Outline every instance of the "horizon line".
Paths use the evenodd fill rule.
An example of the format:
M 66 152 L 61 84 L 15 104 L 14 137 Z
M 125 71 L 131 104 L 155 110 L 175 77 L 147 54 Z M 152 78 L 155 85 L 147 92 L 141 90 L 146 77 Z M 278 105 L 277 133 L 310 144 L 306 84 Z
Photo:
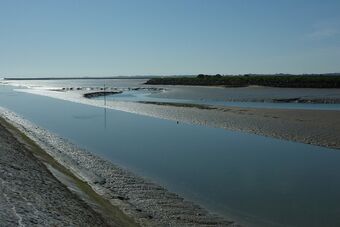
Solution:
M 116 76 L 58 76 L 38 77 L 22 76 L 0 77 L 0 80 L 36 80 L 57 79 L 55 80 L 62 79 L 147 79 L 157 77 L 178 77 L 182 76 L 189 77 L 193 77 L 201 74 L 213 76 L 213 75 L 232 76 L 241 76 L 250 75 L 257 76 L 282 75 L 294 76 L 313 75 L 329 75 L 340 76 L 340 72 L 333 72 L 331 73 L 300 73 L 296 74 L 290 73 L 255 73 L 233 74 L 202 74 L 204 73 L 196 74 L 171 74 L 163 75 L 157 74 L 151 75 L 153 74 L 147 75 L 140 75 L 122 76 L 124 75 Z

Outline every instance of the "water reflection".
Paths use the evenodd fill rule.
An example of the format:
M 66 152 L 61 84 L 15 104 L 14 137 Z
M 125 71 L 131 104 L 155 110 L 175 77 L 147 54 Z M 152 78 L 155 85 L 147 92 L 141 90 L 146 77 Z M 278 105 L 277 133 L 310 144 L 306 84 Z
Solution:
M 102 99 L 106 100 L 107 98 L 113 100 L 119 101 L 136 102 L 154 102 L 175 103 L 192 104 L 211 105 L 231 107 L 237 107 L 260 108 L 288 109 L 310 109 L 333 110 L 340 110 L 340 104 L 324 104 L 302 103 L 275 103 L 267 101 L 268 102 L 252 102 L 248 101 L 243 102 L 237 101 L 221 101 L 206 99 L 189 99 L 179 98 L 157 97 L 154 92 L 151 92 L 143 90 L 139 90 L 137 91 L 124 91 L 123 93 L 110 95 L 102 97 L 96 97 L 96 99 Z
M 339 151 L 241 133 L 195 125 L 191 125 L 136 115 L 104 108 L 100 108 L 33 95 L 13 92 L 17 96 L 12 96 L 9 92 L 0 98 L 0 105 L 9 108 L 41 126 L 59 134 L 68 139 L 113 162 L 130 169 L 138 174 L 149 178 L 180 194 L 224 215 L 230 215 L 264 226 L 340 226 L 340 164 L 340 155 Z M 77 118 L 73 116 L 100 116 L 102 117 Z
M 107 126 L 107 112 L 106 114 L 107 109 L 106 106 L 102 109 L 104 109 L 104 126 L 105 130 Z

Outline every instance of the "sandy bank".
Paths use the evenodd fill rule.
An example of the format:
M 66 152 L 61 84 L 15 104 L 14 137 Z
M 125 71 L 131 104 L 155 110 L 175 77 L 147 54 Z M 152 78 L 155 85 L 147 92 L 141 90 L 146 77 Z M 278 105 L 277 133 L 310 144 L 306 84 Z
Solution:
M 167 88 L 166 92 L 155 93 L 150 96 L 152 97 L 166 99 L 206 100 L 237 102 L 278 102 L 323 103 L 340 103 L 340 89 L 324 89 L 302 88 L 280 88 L 257 86 L 252 86 L 237 88 L 227 88 L 188 86 L 163 86 Z
M 314 110 L 292 109 L 276 109 L 229 107 L 211 106 L 174 104 L 144 102 L 143 103 L 131 102 L 113 101 L 107 100 L 105 107 L 118 110 L 149 116 L 193 124 L 198 124 L 261 135 L 281 139 L 309 144 L 326 147 L 340 149 L 340 111 L 332 110 Z M 44 91 L 24 89 L 18 91 L 47 96 L 59 99 L 100 107 L 104 107 L 103 100 L 88 99 L 83 97 L 81 93 L 73 92 L 66 92 Z
M 78 177 L 90 185 L 92 189 L 108 201 L 113 205 L 118 207 L 126 215 L 133 218 L 139 224 L 143 226 L 239 226 L 233 222 L 210 213 L 198 205 L 184 199 L 160 186 L 135 175 L 128 171 L 114 165 L 110 162 L 102 159 L 96 156 L 91 153 L 79 148 L 54 134 L 39 127 L 9 111 L 1 109 L 2 116 L 12 123 L 41 147 L 57 161 Z
M 33 155 L 35 147 L 22 137 L 12 128 L 0 118 L 0 220 L 0 226 L 30 226 L 34 225 L 47 226 L 110 226 L 103 217 L 96 212 L 61 183 L 49 172 L 44 164 Z
M 180 104 L 148 103 L 148 104 L 144 103 L 129 103 L 119 108 L 122 110 L 160 118 L 183 122 L 193 124 L 198 124 L 244 132 L 298 142 L 332 148 L 340 149 L 340 111 L 326 110 L 307 110 L 285 109 L 265 109 L 249 108 L 229 107 L 197 106 L 193 105 L 189 106 Z

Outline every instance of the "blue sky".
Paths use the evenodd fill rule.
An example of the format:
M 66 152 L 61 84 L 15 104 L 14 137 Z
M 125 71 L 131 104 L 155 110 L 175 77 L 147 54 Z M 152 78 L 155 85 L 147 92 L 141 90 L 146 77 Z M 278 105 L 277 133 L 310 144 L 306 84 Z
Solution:
M 195 74 L 202 73 L 212 74 L 271 73 L 303 73 L 340 72 L 340 0 L 334 0 L 172 0 L 88 0 L 40 0 L 0 0 L 0 76 L 90 76 Z

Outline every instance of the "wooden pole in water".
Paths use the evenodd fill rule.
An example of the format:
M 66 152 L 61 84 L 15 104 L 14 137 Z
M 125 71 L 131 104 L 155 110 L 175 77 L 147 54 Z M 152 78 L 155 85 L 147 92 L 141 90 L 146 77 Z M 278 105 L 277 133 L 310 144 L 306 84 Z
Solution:
M 104 106 L 106 106 L 106 94 L 105 90 L 106 90 L 105 84 L 105 80 L 104 82 Z
M 105 79 L 104 81 L 104 127 L 106 130 L 106 123 L 107 125 L 106 118 L 106 88 Z

